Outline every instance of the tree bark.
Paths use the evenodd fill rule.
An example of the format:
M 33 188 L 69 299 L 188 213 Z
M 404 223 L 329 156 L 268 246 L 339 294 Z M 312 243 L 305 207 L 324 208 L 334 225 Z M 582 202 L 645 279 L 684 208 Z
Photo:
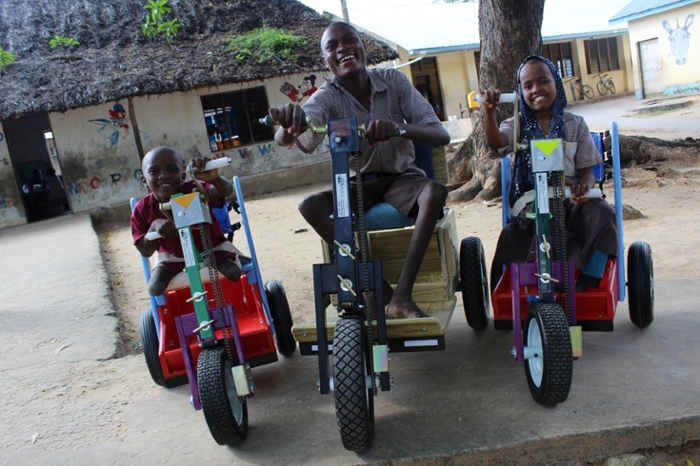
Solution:
M 481 48 L 481 55 L 479 71 L 479 86 L 483 89 L 493 87 L 505 92 L 514 92 L 516 87 L 515 76 L 519 65 L 526 56 L 540 52 L 542 47 L 541 28 L 544 6 L 544 0 L 481 0 L 479 4 L 479 29 Z M 449 172 L 456 175 L 449 183 L 463 185 L 449 193 L 448 202 L 465 202 L 476 198 L 486 200 L 500 196 L 500 174 L 499 155 L 487 146 L 483 128 L 481 110 L 474 112 L 474 129 L 470 136 L 448 160 Z M 513 115 L 513 104 L 499 106 L 498 122 Z

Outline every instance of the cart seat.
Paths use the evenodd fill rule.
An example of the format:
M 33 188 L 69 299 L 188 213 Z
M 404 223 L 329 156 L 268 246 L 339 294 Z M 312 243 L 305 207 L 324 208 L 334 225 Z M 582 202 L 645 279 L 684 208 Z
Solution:
M 388 203 L 383 202 L 374 205 L 365 213 L 364 222 L 364 226 L 366 231 L 389 229 L 394 229 L 407 227 L 415 225 L 415 218 L 409 218 L 405 216 L 393 206 Z M 427 178 L 435 179 L 432 163 L 431 147 L 429 145 L 420 143 L 413 141 L 415 153 L 415 162 L 418 167 L 425 171 Z M 357 222 L 354 229 L 358 229 Z

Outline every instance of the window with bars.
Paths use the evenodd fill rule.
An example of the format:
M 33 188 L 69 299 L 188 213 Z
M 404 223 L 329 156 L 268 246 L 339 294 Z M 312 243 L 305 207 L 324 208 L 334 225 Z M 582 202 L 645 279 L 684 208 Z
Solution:
M 239 91 L 203 96 L 201 98 L 202 107 L 209 140 L 210 148 L 213 152 L 243 144 L 249 144 L 273 139 L 273 128 L 259 124 L 258 120 L 267 115 L 269 106 L 264 86 Z
M 563 43 L 547 44 L 543 45 L 543 51 L 542 55 L 550 60 L 554 64 L 562 78 L 565 78 L 574 76 L 574 71 L 572 53 L 572 47 L 570 42 Z
M 588 74 L 595 74 L 604 72 L 620 70 L 620 64 L 618 54 L 617 37 L 610 37 L 601 39 L 589 40 L 584 41 L 584 45 L 587 69 Z

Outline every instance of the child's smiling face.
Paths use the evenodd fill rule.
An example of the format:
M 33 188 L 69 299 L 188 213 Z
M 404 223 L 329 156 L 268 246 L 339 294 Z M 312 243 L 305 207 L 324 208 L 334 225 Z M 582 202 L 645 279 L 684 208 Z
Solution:
M 521 70 L 520 77 L 520 82 L 523 92 L 524 98 L 526 103 L 537 112 L 543 111 L 547 111 L 554 102 L 556 97 L 556 87 L 554 79 L 550 70 L 547 64 L 537 59 L 532 59 L 525 64 Z
M 143 175 L 142 180 L 149 188 L 158 202 L 162 203 L 169 202 L 171 195 L 180 192 L 182 182 L 186 176 L 183 167 L 183 163 L 181 157 L 175 152 L 165 147 L 150 151 L 144 158 L 142 168 Z

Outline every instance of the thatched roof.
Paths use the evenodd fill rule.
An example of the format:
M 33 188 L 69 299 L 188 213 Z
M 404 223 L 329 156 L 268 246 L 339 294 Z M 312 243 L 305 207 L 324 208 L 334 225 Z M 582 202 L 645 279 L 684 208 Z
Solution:
M 63 112 L 70 109 L 103 103 L 131 96 L 164 94 L 206 86 L 262 80 L 276 76 L 324 69 L 319 43 L 323 30 L 330 21 L 296 0 L 170 0 L 168 6 L 173 10 L 165 19 L 178 18 L 181 28 L 172 46 L 162 38 L 155 40 L 144 36 L 141 29 L 146 17 L 145 0 L 0 0 L 0 47 L 17 55 L 15 63 L 4 68 L 0 77 L 0 120 L 23 114 L 42 112 Z M 228 36 L 247 32 L 263 26 L 280 29 L 291 34 L 309 37 L 308 43 L 295 63 L 243 61 L 221 51 L 224 40 Z M 365 36 L 368 52 L 368 64 L 375 64 L 398 57 L 397 53 L 387 45 Z M 79 46 L 50 48 L 49 41 L 57 35 L 78 40 Z

